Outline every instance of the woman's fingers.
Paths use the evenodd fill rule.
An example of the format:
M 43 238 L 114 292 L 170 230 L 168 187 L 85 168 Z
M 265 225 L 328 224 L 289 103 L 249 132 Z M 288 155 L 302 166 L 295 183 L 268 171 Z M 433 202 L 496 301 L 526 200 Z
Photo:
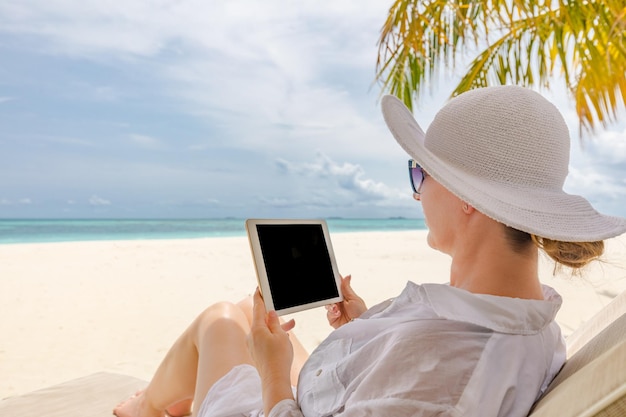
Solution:
M 257 288 L 253 297 L 253 309 L 252 326 L 262 326 L 268 328 L 272 334 L 281 331 L 287 332 L 291 330 L 295 327 L 295 320 L 293 319 L 281 324 L 278 314 L 274 311 L 267 312 L 259 289 Z
M 287 332 L 291 330 L 295 327 L 295 320 L 293 319 L 281 324 L 281 327 L 283 331 Z
M 329 317 L 335 317 L 340 315 L 341 313 L 339 306 L 335 303 L 327 305 L 325 307 L 328 313 Z
M 276 312 L 272 310 L 272 311 L 268 312 L 266 316 L 266 322 L 267 326 L 271 333 L 277 333 L 283 331 L 279 318 Z
M 357 296 L 351 286 L 351 275 L 347 275 L 347 276 L 342 278 L 341 285 L 342 292 L 344 296 L 345 297 L 349 298 L 353 298 Z
M 254 327 L 260 325 L 266 326 L 266 316 L 267 314 L 262 296 L 258 287 L 257 288 L 253 296 L 253 301 L 252 320 L 251 327 Z

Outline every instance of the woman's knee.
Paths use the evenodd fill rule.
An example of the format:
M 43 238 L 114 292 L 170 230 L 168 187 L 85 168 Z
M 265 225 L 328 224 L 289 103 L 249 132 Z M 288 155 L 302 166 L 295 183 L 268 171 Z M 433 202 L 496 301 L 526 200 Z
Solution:
M 204 330 L 218 322 L 223 323 L 231 323 L 240 327 L 242 327 L 247 331 L 249 327 L 247 316 L 238 305 L 231 302 L 224 301 L 213 304 L 207 308 L 200 314 L 196 320 L 196 325 Z
M 248 321 L 244 313 L 236 304 L 229 302 L 218 302 L 205 309 L 196 319 L 189 335 L 199 350 L 206 348 L 206 343 L 213 343 L 218 340 L 222 344 L 233 342 L 240 343 L 245 340 L 250 328 Z
M 246 317 L 249 323 L 253 322 L 252 321 L 253 301 L 253 297 L 251 296 L 247 296 L 236 304 L 242 311 Z

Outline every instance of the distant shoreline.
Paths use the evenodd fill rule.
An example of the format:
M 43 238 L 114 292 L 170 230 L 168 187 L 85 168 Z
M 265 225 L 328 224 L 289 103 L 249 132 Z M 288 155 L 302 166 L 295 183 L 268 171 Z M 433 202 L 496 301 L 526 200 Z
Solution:
M 46 243 L 63 242 L 134 240 L 154 240 L 238 237 L 246 235 L 244 223 L 245 219 L 222 218 L 220 219 L 0 219 L 0 244 Z M 330 233 L 361 232 L 380 232 L 426 230 L 424 219 L 413 219 L 394 217 L 383 219 L 365 219 L 327 218 Z

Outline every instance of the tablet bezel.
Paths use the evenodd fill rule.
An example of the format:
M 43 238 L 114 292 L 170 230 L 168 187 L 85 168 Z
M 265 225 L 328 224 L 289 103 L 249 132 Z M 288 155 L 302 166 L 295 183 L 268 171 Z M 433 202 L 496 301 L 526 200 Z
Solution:
M 343 301 L 341 289 L 341 277 L 338 270 L 327 224 L 325 220 L 319 219 L 246 219 L 245 224 L 248 236 L 258 283 L 267 311 L 275 310 L 278 315 L 284 315 Z M 320 225 L 323 233 L 336 288 L 339 296 L 317 301 L 281 309 L 275 309 L 274 300 L 271 292 L 264 260 L 257 228 L 256 225 Z

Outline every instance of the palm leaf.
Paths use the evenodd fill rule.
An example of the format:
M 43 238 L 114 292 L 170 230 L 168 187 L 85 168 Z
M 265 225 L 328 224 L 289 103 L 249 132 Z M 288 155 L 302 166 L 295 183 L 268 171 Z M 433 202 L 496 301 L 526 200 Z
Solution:
M 388 91 L 398 96 L 410 108 L 421 98 L 424 88 L 430 87 L 440 72 L 455 67 L 458 57 L 464 57 L 470 52 L 470 47 L 477 51 L 452 94 L 456 95 L 473 88 L 508 83 L 549 88 L 552 82 L 562 82 L 574 99 L 581 130 L 593 131 L 596 124 L 606 125 L 617 118 L 616 109 L 626 103 L 626 6 L 623 0 L 589 0 L 582 2 L 561 0 L 557 2 L 512 0 L 504 1 L 396 0 L 391 7 L 378 42 L 377 79 L 382 82 L 382 92 Z

